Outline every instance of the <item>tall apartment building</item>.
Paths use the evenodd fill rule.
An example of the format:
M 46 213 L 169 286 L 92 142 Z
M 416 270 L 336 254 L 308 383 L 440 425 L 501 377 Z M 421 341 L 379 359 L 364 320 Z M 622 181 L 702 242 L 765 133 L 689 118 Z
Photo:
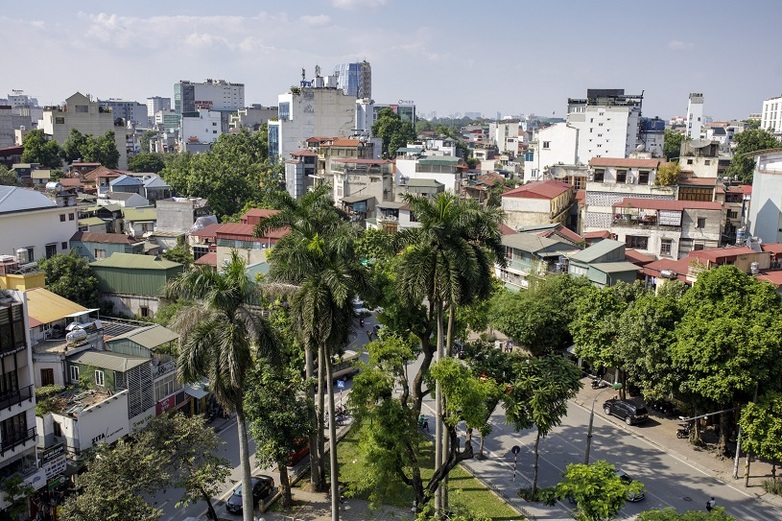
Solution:
M 204 109 L 225 112 L 237 111 L 245 106 L 245 88 L 243 83 L 233 83 L 222 80 L 208 79 L 204 82 L 200 83 L 182 80 L 174 85 L 174 109 L 180 115 L 185 112 L 194 112 L 200 109 Z
M 782 136 L 782 95 L 776 97 L 767 99 L 763 103 L 761 115 L 760 128 L 769 131 L 778 136 Z
M 352 96 L 360 99 L 372 97 L 371 78 L 371 65 L 365 60 L 360 62 L 336 65 L 334 73 L 337 77 L 338 88 L 342 89 L 346 95 Z
M 586 98 L 568 98 L 567 124 L 578 130 L 577 151 L 577 162 L 586 164 L 594 157 L 629 157 L 639 143 L 639 135 L 643 95 L 626 95 L 624 89 L 588 89 Z
M 75 129 L 82 133 L 98 137 L 104 135 L 108 131 L 114 131 L 115 144 L 120 154 L 118 169 L 127 169 L 127 157 L 125 129 L 124 125 L 115 125 L 116 116 L 112 111 L 100 106 L 99 102 L 93 100 L 89 97 L 78 92 L 66 99 L 66 106 L 46 107 L 43 112 L 42 125 L 44 133 L 51 136 L 61 146 L 68 138 L 72 129 Z
M 154 124 L 155 116 L 159 111 L 171 111 L 171 98 L 156 96 L 146 98 L 147 113 L 147 117 L 151 124 Z
M 106 100 L 98 100 L 100 107 L 109 108 L 113 113 L 115 118 L 122 118 L 127 126 L 128 122 L 134 126 L 146 126 L 148 123 L 147 110 L 147 106 L 138 102 L 113 98 Z
M 687 115 L 687 125 L 685 133 L 686 138 L 691 139 L 697 139 L 701 137 L 701 133 L 703 122 L 703 106 L 704 98 L 702 93 L 691 93 L 689 97 Z

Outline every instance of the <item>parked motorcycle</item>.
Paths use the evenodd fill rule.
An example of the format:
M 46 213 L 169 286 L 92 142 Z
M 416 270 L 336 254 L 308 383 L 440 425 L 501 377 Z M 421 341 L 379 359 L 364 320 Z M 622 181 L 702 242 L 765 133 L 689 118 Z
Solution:
M 418 421 L 418 425 L 419 429 L 424 430 L 429 433 L 429 429 L 428 418 L 423 414 L 419 416 Z
M 591 388 L 594 389 L 600 389 L 604 388 L 608 386 L 608 382 L 605 381 L 599 378 L 593 378 L 591 382 Z
M 678 439 L 685 439 L 689 438 L 691 430 L 691 422 L 681 423 L 679 429 L 677 429 L 676 435 Z

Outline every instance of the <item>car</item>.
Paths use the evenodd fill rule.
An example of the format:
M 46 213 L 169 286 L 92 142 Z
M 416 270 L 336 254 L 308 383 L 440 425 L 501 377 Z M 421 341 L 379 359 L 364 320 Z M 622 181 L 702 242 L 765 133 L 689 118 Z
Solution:
M 633 502 L 637 502 L 642 501 L 645 497 L 645 493 L 643 488 L 638 491 L 629 492 L 627 497 L 627 501 Z M 634 481 L 633 478 L 623 471 L 618 469 L 616 471 L 617 475 L 625 485 L 630 485 Z
M 648 419 L 648 411 L 645 406 L 631 401 L 615 399 L 610 399 L 605 402 L 603 408 L 606 415 L 613 415 L 624 420 L 626 424 L 631 425 L 640 423 Z
M 273 494 L 274 490 L 274 480 L 271 476 L 263 475 L 251 476 L 253 496 L 253 505 Z M 241 482 L 234 490 L 232 494 L 226 502 L 226 509 L 230 512 L 236 514 L 242 512 L 242 501 L 243 493 Z
M 290 452 L 289 457 L 286 464 L 289 467 L 293 467 L 306 456 L 309 452 L 309 441 L 307 438 L 303 438 L 296 441 L 295 444 L 296 448 Z

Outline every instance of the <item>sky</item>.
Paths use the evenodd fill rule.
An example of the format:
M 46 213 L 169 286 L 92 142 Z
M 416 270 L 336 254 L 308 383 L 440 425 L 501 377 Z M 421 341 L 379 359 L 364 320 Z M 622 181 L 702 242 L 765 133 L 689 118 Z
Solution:
M 99 0 L 38 0 L 31 2 L 4 2 L 0 17 L 4 45 L 0 99 L 19 88 L 43 105 L 61 104 L 76 91 L 101 99 L 117 98 L 142 102 L 153 95 L 173 98 L 173 84 L 181 80 L 200 82 L 210 78 L 245 84 L 245 104 L 277 105 L 277 96 L 300 82 L 302 67 L 310 80 L 317 64 L 326 76 L 337 64 L 368 60 L 372 67 L 373 99 L 378 103 L 414 100 L 419 114 L 444 116 L 477 111 L 487 117 L 530 114 L 565 117 L 568 98 L 585 97 L 587 88 L 623 88 L 627 94 L 644 94 L 643 115 L 667 118 L 686 114 L 689 92 L 704 94 L 704 114 L 717 120 L 742 119 L 761 110 L 763 100 L 782 95 L 782 33 L 779 29 L 782 7 L 780 0 L 658 0 L 651 2 L 620 0 L 512 0 L 479 2 L 462 0 L 298 0 L 294 1 L 238 0 L 137 0 L 130 2 Z

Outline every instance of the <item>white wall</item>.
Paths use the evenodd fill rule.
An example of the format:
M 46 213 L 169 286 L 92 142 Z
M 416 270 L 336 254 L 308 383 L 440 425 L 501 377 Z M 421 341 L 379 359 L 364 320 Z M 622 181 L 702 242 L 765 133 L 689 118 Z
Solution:
M 188 142 L 192 137 L 197 138 L 199 143 L 211 143 L 217 140 L 221 132 L 221 116 L 220 112 L 201 109 L 198 117 L 182 117 L 181 122 L 180 139 L 184 142 Z
M 636 107 L 624 106 L 603 106 L 595 105 L 585 107 L 584 112 L 568 114 L 568 123 L 579 130 L 578 139 L 577 161 L 586 164 L 592 157 L 628 157 L 638 143 L 638 127 L 640 116 L 640 109 Z
M 52 413 L 53 420 L 60 424 L 62 434 L 65 439 L 68 453 L 74 456 L 77 448 L 81 452 L 99 443 L 112 443 L 129 433 L 128 408 L 128 391 L 124 390 L 114 394 L 105 400 L 85 409 L 73 417 L 60 414 Z
M 573 166 L 577 161 L 578 131 L 576 127 L 563 123 L 558 123 L 537 131 L 536 141 L 533 161 L 524 161 L 524 183 L 542 179 L 546 168 L 559 163 Z
M 78 230 L 78 222 L 75 207 L 55 207 L 33 211 L 0 215 L 0 254 L 16 255 L 16 248 L 29 247 L 34 247 L 34 262 L 45 258 L 46 244 L 55 244 L 57 253 L 67 253 L 70 249 L 68 243 L 70 239 Z M 59 221 L 61 214 L 65 216 L 64 222 Z M 73 220 L 69 219 L 72 214 Z
M 777 243 L 782 242 L 782 215 L 782 153 L 776 152 L 761 155 L 757 157 L 753 180 L 752 199 L 749 212 L 749 230 L 751 235 L 761 238 L 766 243 Z

